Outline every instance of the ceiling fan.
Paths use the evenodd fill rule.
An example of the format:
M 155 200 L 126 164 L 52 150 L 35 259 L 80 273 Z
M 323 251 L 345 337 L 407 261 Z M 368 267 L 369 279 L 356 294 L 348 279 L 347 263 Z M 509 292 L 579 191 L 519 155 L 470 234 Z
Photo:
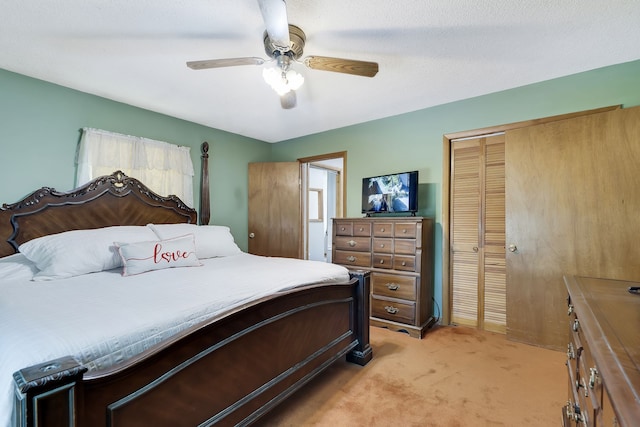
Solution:
M 261 65 L 268 61 L 276 60 L 277 68 L 264 68 L 263 77 L 280 96 L 281 105 L 285 110 L 296 106 L 296 91 L 302 84 L 304 79 L 301 75 L 291 68 L 292 63 L 297 62 L 302 57 L 306 36 L 302 29 L 288 23 L 285 0 L 258 0 L 259 5 L 266 28 L 263 38 L 264 47 L 269 60 L 257 57 L 247 57 L 191 61 L 187 62 L 187 67 L 196 70 L 247 65 Z M 311 69 L 336 72 L 369 77 L 374 77 L 378 71 L 378 63 L 321 56 L 307 56 L 301 62 Z

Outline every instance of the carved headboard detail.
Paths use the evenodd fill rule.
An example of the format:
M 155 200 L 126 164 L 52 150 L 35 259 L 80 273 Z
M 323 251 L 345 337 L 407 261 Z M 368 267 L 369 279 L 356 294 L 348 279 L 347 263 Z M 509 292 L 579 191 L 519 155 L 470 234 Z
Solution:
M 78 229 L 88 229 L 120 225 L 145 225 L 149 223 L 197 223 L 197 211 L 187 206 L 176 196 L 163 197 L 155 193 L 135 178 L 129 177 L 119 170 L 110 175 L 100 177 L 70 192 L 59 192 L 47 186 L 36 191 L 14 204 L 3 204 L 0 208 L 0 257 L 16 253 L 19 245 L 32 239 L 46 235 Z

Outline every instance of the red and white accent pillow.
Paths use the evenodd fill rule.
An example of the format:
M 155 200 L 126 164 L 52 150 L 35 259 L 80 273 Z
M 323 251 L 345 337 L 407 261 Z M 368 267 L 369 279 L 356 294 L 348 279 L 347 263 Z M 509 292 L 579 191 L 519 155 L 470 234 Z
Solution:
M 170 239 L 157 241 L 149 241 L 130 243 L 124 243 L 114 242 L 117 248 L 124 265 L 122 275 L 127 276 L 134 275 L 150 271 L 168 268 L 198 266 L 202 265 L 196 255 L 195 244 L 195 239 L 193 234 L 188 234 Z

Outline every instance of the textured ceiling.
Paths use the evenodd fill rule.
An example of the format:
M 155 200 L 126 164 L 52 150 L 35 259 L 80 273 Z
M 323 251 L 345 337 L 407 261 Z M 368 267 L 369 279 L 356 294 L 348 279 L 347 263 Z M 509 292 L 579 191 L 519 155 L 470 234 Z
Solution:
M 605 66 L 640 59 L 640 0 L 435 0 L 288 0 L 287 5 L 289 22 L 302 28 L 308 37 L 303 57 L 311 54 L 379 62 L 378 76 L 369 78 L 309 69 L 299 63 L 295 67 L 305 78 L 295 109 L 282 110 L 277 95 L 262 80 L 262 65 L 193 71 L 185 66 L 185 61 L 250 56 L 266 58 L 262 42 L 264 26 L 256 0 L 24 0 L 16 1 L 2 0 L 0 11 L 0 68 L 223 130 L 269 142 L 275 142 L 346 126 Z

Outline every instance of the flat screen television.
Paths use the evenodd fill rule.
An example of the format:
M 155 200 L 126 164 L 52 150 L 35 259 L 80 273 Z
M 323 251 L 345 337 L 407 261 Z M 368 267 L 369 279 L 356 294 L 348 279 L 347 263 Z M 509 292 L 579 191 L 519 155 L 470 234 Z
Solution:
M 364 178 L 362 186 L 362 213 L 368 216 L 381 213 L 402 213 L 415 215 L 418 209 L 418 171 L 412 171 Z

